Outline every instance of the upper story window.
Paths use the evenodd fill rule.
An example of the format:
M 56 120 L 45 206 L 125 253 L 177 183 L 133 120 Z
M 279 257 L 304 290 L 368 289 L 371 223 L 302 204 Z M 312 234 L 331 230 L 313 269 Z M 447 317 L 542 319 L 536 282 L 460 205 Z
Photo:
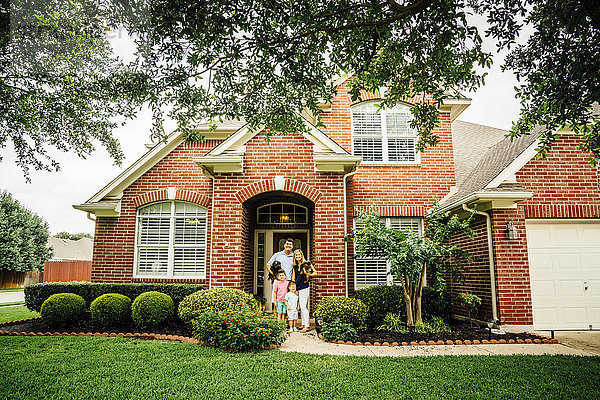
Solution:
M 353 106 L 351 110 L 352 120 L 353 154 L 362 156 L 364 162 L 405 163 L 415 163 L 419 162 L 416 146 L 418 138 L 417 131 L 409 126 L 413 117 L 409 106 L 400 104 L 390 109 L 378 109 L 376 102 L 366 102 Z
M 257 209 L 257 222 L 260 224 L 276 224 L 280 225 L 297 224 L 307 224 L 308 211 L 306 207 L 295 204 L 279 202 L 281 203 L 273 203 L 262 206 Z
M 176 201 L 168 201 L 148 205 L 139 209 L 137 215 L 137 225 L 135 275 L 142 277 L 166 277 L 171 278 L 184 277 L 205 278 L 206 267 L 207 212 L 205 208 L 194 204 Z

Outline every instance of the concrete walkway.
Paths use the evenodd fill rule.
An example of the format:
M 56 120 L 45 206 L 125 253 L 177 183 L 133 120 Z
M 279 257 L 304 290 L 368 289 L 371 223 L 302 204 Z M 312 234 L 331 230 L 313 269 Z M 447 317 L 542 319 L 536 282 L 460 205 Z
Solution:
M 13 291 L 5 292 L 0 292 L 0 304 L 11 303 L 15 302 L 24 301 L 24 293 L 22 289 L 20 291 L 16 291 L 12 292 Z
M 317 338 L 315 330 L 313 330 L 306 334 L 292 333 L 280 348 L 282 351 L 318 354 L 373 356 L 426 356 L 449 355 L 511 355 L 520 354 L 537 355 L 548 354 L 553 355 L 557 354 L 568 355 L 595 356 L 593 352 L 580 349 L 563 344 L 514 344 L 474 345 L 446 345 L 424 346 L 404 346 L 394 347 L 345 345 L 328 343 Z

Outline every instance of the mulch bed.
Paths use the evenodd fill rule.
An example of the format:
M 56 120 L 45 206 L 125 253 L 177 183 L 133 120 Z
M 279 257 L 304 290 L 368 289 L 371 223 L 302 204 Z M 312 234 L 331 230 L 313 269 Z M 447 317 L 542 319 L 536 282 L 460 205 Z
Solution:
M 375 330 L 359 331 L 357 341 L 353 343 L 349 342 L 343 344 L 384 345 L 440 345 L 487 344 L 544 343 L 559 343 L 556 339 L 550 339 L 544 336 L 529 332 L 497 334 L 489 334 L 488 328 L 472 328 L 468 322 L 463 322 L 454 320 L 450 322 L 451 332 L 427 333 L 420 333 L 414 332 L 403 334 L 394 332 Z
M 386 331 L 360 331 L 358 341 L 365 342 L 418 342 L 423 341 L 427 342 L 431 340 L 436 342 L 441 340 L 445 341 L 450 340 L 472 340 L 470 341 L 479 340 L 480 341 L 493 339 L 498 340 L 503 339 L 507 341 L 511 339 L 516 341 L 520 339 L 524 341 L 527 339 L 539 339 L 538 335 L 527 333 L 506 333 L 502 335 L 491 334 L 490 336 L 487 328 L 471 328 L 468 323 L 464 324 L 456 321 L 451 322 L 451 332 L 429 333 L 411 333 L 403 334 Z
M 182 338 L 192 338 L 192 332 L 189 326 L 179 321 L 173 321 L 157 327 L 144 329 L 139 328 L 133 324 L 110 330 L 103 329 L 95 325 L 89 320 L 81 321 L 74 325 L 64 328 L 58 328 L 47 325 L 39 317 L 25 320 L 10 322 L 0 324 L 0 335 L 3 330 L 7 334 L 21 333 L 46 334 L 86 334 L 90 336 L 98 332 L 95 336 L 123 336 L 140 338 L 145 339 L 164 339 L 176 338 L 173 340 L 182 340 Z
M 507 333 L 503 335 L 491 335 L 491 340 L 488 341 L 488 330 L 484 328 L 475 329 L 464 323 L 452 320 L 451 325 L 452 332 L 444 333 L 413 333 L 403 334 L 386 331 L 360 331 L 357 342 L 341 342 L 345 344 L 368 345 L 386 345 L 390 346 L 409 345 L 451 345 L 499 343 L 558 343 L 558 340 L 531 333 Z M 149 329 L 140 329 L 132 324 L 119 329 L 109 330 L 102 329 L 95 325 L 89 320 L 84 320 L 73 326 L 66 328 L 55 328 L 46 324 L 39 318 L 2 323 L 0 325 L 0 335 L 27 335 L 31 336 L 48 335 L 93 336 L 117 336 L 144 339 L 161 339 L 199 343 L 196 339 L 192 339 L 192 332 L 189 326 L 179 321 L 173 321 L 162 326 Z

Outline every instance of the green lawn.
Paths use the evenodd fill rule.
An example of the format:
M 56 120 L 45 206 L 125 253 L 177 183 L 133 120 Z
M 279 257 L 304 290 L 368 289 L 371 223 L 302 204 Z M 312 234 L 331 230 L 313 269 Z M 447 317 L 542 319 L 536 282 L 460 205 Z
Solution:
M 146 341 L 117 338 L 69 337 L 0 337 L 0 398 L 7 399 L 220 399 L 353 399 L 357 398 L 392 399 L 499 399 L 600 399 L 600 357 L 544 356 L 484 356 L 410 357 L 402 358 L 322 356 L 280 352 L 276 350 L 252 354 L 233 354 L 192 344 L 161 341 Z
M 0 306 L 0 323 L 5 322 L 18 320 L 35 317 L 39 316 L 39 313 L 30 311 L 24 306 Z
M 23 292 L 24 290 L 24 288 L 2 288 L 4 289 L 0 289 L 0 293 L 5 292 Z

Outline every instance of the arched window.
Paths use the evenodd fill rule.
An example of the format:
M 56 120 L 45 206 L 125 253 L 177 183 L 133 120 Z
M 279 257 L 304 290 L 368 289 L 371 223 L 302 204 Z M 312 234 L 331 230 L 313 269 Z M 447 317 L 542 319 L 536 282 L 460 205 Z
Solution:
M 415 163 L 419 162 L 416 150 L 417 138 L 417 131 L 409 126 L 413 116 L 408 105 L 399 104 L 389 109 L 378 110 L 377 102 L 365 102 L 351 107 L 352 122 L 353 154 L 362 156 L 364 162 L 407 163 Z
M 175 201 L 168 201 L 148 205 L 138 209 L 137 221 L 135 276 L 146 277 L 167 277 L 171 278 L 184 277 L 205 278 L 206 270 L 207 210 L 200 206 L 190 203 Z
M 262 224 L 290 225 L 297 224 L 307 224 L 308 211 L 306 207 L 300 205 L 289 203 L 279 202 L 277 203 L 273 203 L 262 206 L 257 209 L 257 223 Z

